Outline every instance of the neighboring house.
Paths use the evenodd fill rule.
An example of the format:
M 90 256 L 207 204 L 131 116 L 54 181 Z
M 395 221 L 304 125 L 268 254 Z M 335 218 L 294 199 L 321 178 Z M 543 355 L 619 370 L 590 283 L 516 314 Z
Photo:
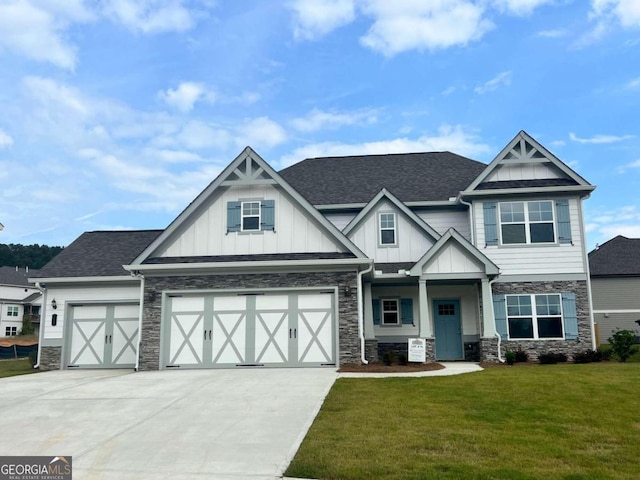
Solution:
M 599 334 L 599 341 L 607 344 L 610 336 L 618 329 L 634 330 L 639 336 L 640 328 L 637 322 L 640 318 L 640 239 L 631 239 L 620 235 L 595 248 L 589 255 L 589 259 L 593 298 L 593 311 Z
M 43 268 L 35 280 L 46 289 L 39 361 L 42 368 L 137 368 L 143 370 L 178 368 L 220 368 L 254 366 L 330 366 L 376 359 L 387 349 L 406 350 L 408 339 L 425 338 L 428 360 L 496 360 L 508 349 L 524 349 L 534 357 L 549 350 L 573 354 L 594 346 L 582 202 L 595 188 L 523 131 L 518 134 L 488 165 L 447 152 L 359 156 L 308 159 L 276 173 L 251 147 L 244 150 L 164 231 L 86 232 Z
M 32 275 L 37 274 L 39 270 L 30 270 L 26 268 L 3 266 L 0 270 L 0 337 L 6 337 L 18 335 L 22 331 L 24 315 L 29 316 L 37 331 L 39 326 L 41 301 L 42 296 L 39 290 L 29 283 L 28 278 Z

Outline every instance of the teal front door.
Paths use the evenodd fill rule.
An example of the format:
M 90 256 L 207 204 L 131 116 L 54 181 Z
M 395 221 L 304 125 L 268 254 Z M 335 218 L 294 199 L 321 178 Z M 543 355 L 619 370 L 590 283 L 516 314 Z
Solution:
M 463 355 L 461 329 L 460 304 L 458 300 L 434 300 L 434 307 L 435 347 L 436 360 L 463 360 Z

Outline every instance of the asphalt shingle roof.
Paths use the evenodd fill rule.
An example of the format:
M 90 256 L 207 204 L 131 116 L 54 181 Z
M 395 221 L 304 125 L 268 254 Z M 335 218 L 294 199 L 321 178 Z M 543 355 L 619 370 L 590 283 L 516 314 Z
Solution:
M 35 275 L 29 275 L 34 278 L 65 277 L 106 276 L 118 276 L 130 274 L 121 266 L 131 262 L 154 240 L 161 234 L 163 230 L 142 230 L 138 231 L 101 231 L 85 232 L 46 265 Z
M 640 276 L 640 238 L 636 239 L 632 239 L 621 236 L 616 236 L 589 253 L 589 259 L 590 271 L 592 276 Z
M 383 187 L 389 190 L 403 202 L 420 201 L 446 201 L 451 197 L 455 197 L 478 177 L 488 165 L 450 152 L 427 152 L 419 153 L 331 157 L 313 158 L 304 160 L 280 171 L 280 175 L 294 188 L 309 201 L 315 205 L 368 203 Z
M 39 270 L 32 269 L 27 271 L 25 268 L 18 268 L 16 271 L 16 267 L 4 266 L 0 268 L 0 284 L 7 285 L 25 286 L 29 286 L 33 287 L 33 285 L 28 283 L 28 278 L 33 275 L 37 274 Z

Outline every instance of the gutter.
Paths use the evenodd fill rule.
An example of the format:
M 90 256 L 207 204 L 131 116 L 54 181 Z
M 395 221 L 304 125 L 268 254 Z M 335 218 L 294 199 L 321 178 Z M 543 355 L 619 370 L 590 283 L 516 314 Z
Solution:
M 136 272 L 132 272 L 131 275 L 139 279 L 140 281 L 140 290 L 139 309 L 138 330 L 138 334 L 136 354 L 136 360 L 134 369 L 135 373 L 139 371 L 139 360 L 140 348 L 141 344 L 142 324 L 143 315 L 144 299 L 144 295 L 145 279 L 144 275 Z
M 358 304 L 358 325 L 360 342 L 361 352 L 361 360 L 364 365 L 369 363 L 365 357 L 365 348 L 364 325 L 364 307 L 362 281 L 363 283 L 363 276 L 373 270 L 374 262 L 371 260 L 369 265 L 365 270 L 358 272 L 357 288 Z

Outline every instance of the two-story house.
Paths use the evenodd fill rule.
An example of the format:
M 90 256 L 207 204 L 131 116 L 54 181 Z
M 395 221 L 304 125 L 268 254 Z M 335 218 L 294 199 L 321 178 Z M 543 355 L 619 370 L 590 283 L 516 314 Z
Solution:
M 39 312 L 41 304 L 41 292 L 28 282 L 29 276 L 39 272 L 32 269 L 7 266 L 1 266 L 0 271 L 0 337 L 9 337 L 18 335 L 22 331 L 25 315 L 29 318 L 37 331 L 39 323 Z
M 406 350 L 409 338 L 425 338 L 428 360 L 499 360 L 507 349 L 524 349 L 533 357 L 545 351 L 562 351 L 570 355 L 594 346 L 582 203 L 595 188 L 528 135 L 521 131 L 488 165 L 447 152 L 358 156 L 308 159 L 277 172 L 248 146 L 164 231 L 86 232 L 43 268 L 35 280 L 46 293 L 39 361 L 42 368 L 129 368 L 148 369 L 271 366 L 329 366 L 375 360 L 387 349 Z

